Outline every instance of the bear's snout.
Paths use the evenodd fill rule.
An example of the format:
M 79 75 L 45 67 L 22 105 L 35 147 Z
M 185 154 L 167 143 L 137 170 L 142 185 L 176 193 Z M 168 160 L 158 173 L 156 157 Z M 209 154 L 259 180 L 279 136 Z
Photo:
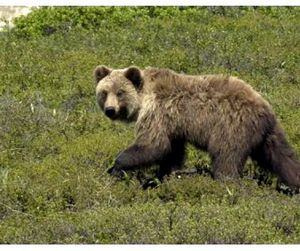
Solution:
M 114 118 L 116 115 L 116 109 L 114 107 L 110 106 L 108 108 L 107 106 L 104 110 L 105 115 L 110 118 Z

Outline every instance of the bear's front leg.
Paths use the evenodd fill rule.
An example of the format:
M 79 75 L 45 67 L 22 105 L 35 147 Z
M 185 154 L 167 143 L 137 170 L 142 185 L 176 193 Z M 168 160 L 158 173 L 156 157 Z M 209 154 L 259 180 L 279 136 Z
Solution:
M 163 182 L 164 177 L 170 175 L 170 174 L 172 170 L 176 170 L 181 168 L 184 161 L 185 155 L 185 139 L 183 138 L 175 138 L 171 140 L 171 148 L 169 152 L 158 162 L 159 166 L 158 173 L 157 171 L 156 177 L 148 179 L 143 185 L 143 189 L 152 188 L 157 186 L 162 182 Z
M 156 163 L 163 159 L 165 155 L 167 155 L 170 149 L 170 144 L 166 141 L 165 144 L 161 144 L 158 146 L 149 146 L 134 144 L 119 154 L 112 168 L 108 169 L 108 173 L 112 175 L 120 178 L 124 176 L 124 171 L 132 170 L 139 166 L 152 165 L 150 164 Z

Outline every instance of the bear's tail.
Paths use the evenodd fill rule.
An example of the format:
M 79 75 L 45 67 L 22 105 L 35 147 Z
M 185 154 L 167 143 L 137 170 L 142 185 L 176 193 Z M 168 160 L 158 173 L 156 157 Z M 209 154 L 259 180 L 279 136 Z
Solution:
M 256 160 L 259 165 L 264 168 L 270 170 L 274 173 L 278 175 L 280 181 L 288 186 L 295 191 L 299 191 L 300 185 L 300 163 L 295 153 L 289 144 L 282 129 L 277 122 L 274 128 L 268 133 L 265 139 L 261 145 L 254 151 L 252 155 L 252 159 Z

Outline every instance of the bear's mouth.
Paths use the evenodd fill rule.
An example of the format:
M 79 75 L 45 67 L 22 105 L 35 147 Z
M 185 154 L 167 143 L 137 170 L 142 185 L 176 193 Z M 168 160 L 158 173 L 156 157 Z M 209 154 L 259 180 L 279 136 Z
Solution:
M 121 120 L 128 120 L 128 111 L 126 107 L 124 106 L 122 107 L 120 107 L 120 109 L 118 113 L 118 118 Z
M 114 120 L 127 120 L 128 112 L 126 108 L 127 107 L 121 107 L 119 111 L 113 114 L 109 114 L 105 113 L 105 114 L 109 119 Z
M 114 121 L 115 120 L 117 120 L 129 122 L 133 120 L 133 118 L 129 117 L 129 112 L 126 106 L 122 107 L 120 107 L 119 111 L 116 113 L 112 115 L 105 114 L 108 118 Z

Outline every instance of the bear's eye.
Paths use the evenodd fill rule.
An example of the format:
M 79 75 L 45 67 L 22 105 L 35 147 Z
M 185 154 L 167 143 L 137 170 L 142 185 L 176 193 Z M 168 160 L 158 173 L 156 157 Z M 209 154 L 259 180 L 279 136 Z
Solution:
M 116 94 L 118 98 L 119 97 L 122 97 L 124 95 L 125 91 L 121 89 L 119 89 Z
M 105 91 L 101 91 L 100 95 L 102 99 L 105 99 L 107 96 L 107 91 L 103 90 Z

